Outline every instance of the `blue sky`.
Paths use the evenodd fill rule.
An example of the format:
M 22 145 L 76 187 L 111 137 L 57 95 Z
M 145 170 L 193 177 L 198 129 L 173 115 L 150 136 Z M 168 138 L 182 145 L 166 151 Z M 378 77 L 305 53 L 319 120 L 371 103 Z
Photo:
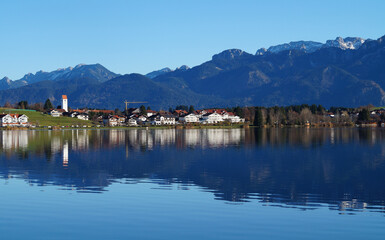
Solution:
M 244 0 L 230 1 L 199 0 L 185 1 L 149 1 L 143 0 L 131 1 L 65 0 L 23 1 L 0 1 L 0 78 L 7 76 L 13 79 L 19 79 L 26 73 L 42 70 L 49 71 L 82 63 L 90 64 L 99 63 L 117 73 L 145 73 L 165 67 L 175 68 L 185 64 L 193 67 L 211 59 L 211 56 L 226 49 L 238 48 L 254 54 L 259 48 L 297 40 L 311 40 L 323 42 L 336 37 L 358 36 L 375 39 L 385 35 L 385 1 L 379 0 L 353 1 L 308 1 L 277 1 L 248 1 Z

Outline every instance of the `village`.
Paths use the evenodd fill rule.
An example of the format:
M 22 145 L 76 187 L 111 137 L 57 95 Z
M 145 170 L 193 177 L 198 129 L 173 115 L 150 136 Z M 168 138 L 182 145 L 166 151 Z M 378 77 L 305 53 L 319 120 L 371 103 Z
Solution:
M 86 109 L 78 109 L 69 111 L 68 104 L 68 99 L 66 95 L 62 95 L 62 109 L 55 109 L 49 112 L 52 117 L 66 116 L 76 118 L 83 120 L 92 120 L 97 122 L 104 126 L 114 127 L 121 126 L 128 126 L 132 127 L 153 125 L 154 126 L 175 125 L 180 124 L 216 124 L 224 122 L 233 123 L 244 123 L 246 119 L 234 115 L 234 113 L 221 109 L 212 109 L 191 111 L 189 112 L 185 110 L 174 110 L 173 112 L 165 111 L 156 111 L 142 107 L 140 108 L 126 108 L 124 113 L 112 110 L 102 110 L 94 109 L 90 110 Z
M 196 110 L 190 109 L 190 111 L 184 110 L 162 111 L 156 111 L 142 107 L 138 108 L 126 108 L 124 112 L 117 110 L 83 109 L 70 109 L 67 95 L 62 95 L 61 103 L 62 102 L 61 108 L 51 109 L 45 113 L 52 117 L 57 118 L 67 117 L 71 118 L 75 118 L 86 121 L 92 121 L 96 127 L 118 127 L 159 126 L 182 125 L 193 125 L 234 124 L 243 124 L 245 119 L 223 109 L 212 109 Z M 4 113 L 0 115 L 1 122 L 1 127 L 27 127 L 31 126 L 28 116 L 26 114 Z M 65 127 L 80 127 L 78 126 L 62 126 Z

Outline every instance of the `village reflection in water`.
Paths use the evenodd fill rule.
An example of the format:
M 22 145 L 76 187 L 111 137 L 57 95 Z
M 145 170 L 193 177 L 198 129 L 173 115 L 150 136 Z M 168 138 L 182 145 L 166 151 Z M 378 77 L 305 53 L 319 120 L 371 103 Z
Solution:
M 242 145 L 272 146 L 287 145 L 293 145 L 306 147 L 328 143 L 332 144 L 356 141 L 363 143 L 372 144 L 385 140 L 385 130 L 373 128 L 362 129 L 348 128 L 312 129 L 308 128 L 288 129 L 257 129 L 253 130 L 235 129 L 187 129 L 183 130 L 169 129 L 147 130 L 136 129 L 128 130 L 121 129 L 103 130 L 80 130 L 48 131 L 31 131 L 27 130 L 9 131 L 0 131 L 0 149 L 3 153 L 24 150 L 38 150 L 38 148 L 45 149 L 49 143 L 50 147 L 50 155 L 60 152 L 65 148 L 73 150 L 86 150 L 90 148 L 109 148 L 126 145 L 133 149 L 150 150 L 157 146 L 161 146 L 174 145 L 178 148 L 195 147 L 204 148 L 215 148 Z M 29 145 L 35 146 L 29 149 Z
M 270 206 L 291 207 L 307 210 L 319 208 L 325 205 L 330 209 L 345 212 L 353 212 L 367 210 L 384 212 L 385 202 L 385 133 L 383 129 L 334 128 L 326 129 L 287 128 L 281 129 L 163 129 L 152 130 L 137 129 L 38 131 L 0 131 L 0 178 L 7 179 L 15 177 L 40 186 L 55 185 L 80 192 L 90 192 L 101 193 L 114 183 L 128 183 L 153 182 L 165 187 L 177 184 L 182 190 L 194 185 L 214 194 L 215 199 L 238 203 L 258 201 Z

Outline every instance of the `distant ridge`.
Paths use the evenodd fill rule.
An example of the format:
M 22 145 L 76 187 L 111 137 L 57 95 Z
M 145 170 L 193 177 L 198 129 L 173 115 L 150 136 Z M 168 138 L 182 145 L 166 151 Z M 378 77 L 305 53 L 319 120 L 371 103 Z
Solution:
M 45 72 L 41 70 L 34 74 L 30 73 L 24 75 L 24 77 L 18 80 L 13 81 L 8 78 L 3 78 L 0 82 L 0 90 L 19 87 L 43 81 L 56 81 L 77 78 L 88 78 L 93 79 L 98 82 L 104 82 L 116 77 L 120 75 L 114 73 L 110 71 L 100 64 L 93 64 L 89 65 L 83 64 L 79 64 L 74 67 L 60 68 L 54 71 L 50 72 Z
M 99 64 L 89 65 L 79 65 L 73 68 L 66 68 L 47 73 L 40 71 L 35 74 L 28 74 L 18 81 L 12 81 L 8 78 L 0 79 L 0 105 L 6 102 L 15 103 L 24 99 L 30 103 L 43 102 L 48 98 L 56 105 L 61 104 L 58 100 L 62 94 L 68 95 L 70 107 L 123 108 L 124 99 L 141 99 L 154 109 L 165 109 L 179 105 L 193 105 L 198 108 L 237 106 L 265 106 L 301 104 L 320 104 L 326 107 L 331 106 L 355 107 L 369 104 L 385 106 L 385 36 L 375 40 L 356 38 L 338 38 L 321 45 L 316 42 L 301 41 L 272 47 L 254 55 L 239 49 L 229 49 L 214 55 L 212 59 L 192 68 L 185 66 L 173 70 L 166 68 L 143 75 L 138 74 L 120 75 L 113 73 Z

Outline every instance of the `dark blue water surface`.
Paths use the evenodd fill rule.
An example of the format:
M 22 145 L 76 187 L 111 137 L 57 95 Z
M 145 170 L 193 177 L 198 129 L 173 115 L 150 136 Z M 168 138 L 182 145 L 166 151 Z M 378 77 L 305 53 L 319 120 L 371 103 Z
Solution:
M 180 130 L 170 129 L 148 130 L 76 130 L 54 131 L 0 131 L 0 239 L 218 239 L 385 239 L 385 129 L 340 128 L 336 129 L 202 129 Z

